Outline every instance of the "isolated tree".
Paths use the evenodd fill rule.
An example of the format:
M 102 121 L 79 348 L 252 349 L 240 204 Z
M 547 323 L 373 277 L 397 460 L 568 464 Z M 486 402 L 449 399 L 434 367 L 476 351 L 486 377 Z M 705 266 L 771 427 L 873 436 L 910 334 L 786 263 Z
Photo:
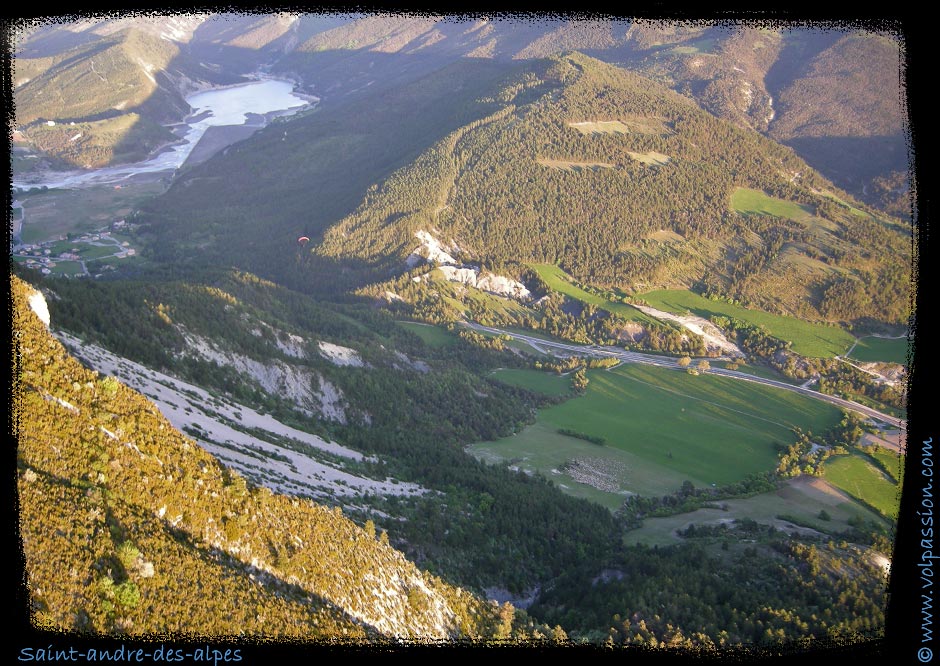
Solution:
M 586 389 L 589 381 L 583 368 L 580 368 L 574 374 L 572 380 L 572 386 L 575 391 L 582 394 Z
M 710 364 L 708 360 L 703 359 L 698 362 L 697 366 L 700 371 L 705 372 L 710 369 Z
M 691 358 L 687 356 L 680 357 L 677 362 L 677 365 L 682 368 L 685 368 L 689 366 L 691 362 Z

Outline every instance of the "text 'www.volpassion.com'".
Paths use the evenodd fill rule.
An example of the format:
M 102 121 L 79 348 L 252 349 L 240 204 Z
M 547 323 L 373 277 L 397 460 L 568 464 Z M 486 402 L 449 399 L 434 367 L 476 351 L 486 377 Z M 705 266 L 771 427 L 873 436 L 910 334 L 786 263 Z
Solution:
M 933 478 L 932 436 L 923 442 L 921 458 L 921 476 L 924 484 L 921 489 L 921 498 L 917 514 L 920 518 L 920 559 L 918 563 L 921 592 L 920 596 L 921 606 L 921 645 L 916 652 L 918 660 L 925 663 L 932 661 L 933 654 L 931 648 L 923 644 L 932 641 L 934 568 L 933 560 L 940 556 L 933 555 Z

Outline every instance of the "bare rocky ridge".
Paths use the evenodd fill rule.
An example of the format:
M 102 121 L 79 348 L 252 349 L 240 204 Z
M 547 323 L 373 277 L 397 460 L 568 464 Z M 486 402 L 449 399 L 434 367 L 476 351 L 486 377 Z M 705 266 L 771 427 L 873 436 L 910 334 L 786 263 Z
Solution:
M 344 470 L 344 461 L 360 462 L 366 459 L 361 453 L 322 438 L 282 424 L 269 415 L 263 415 L 249 407 L 214 397 L 199 387 L 117 356 L 95 345 L 89 344 L 61 331 L 56 336 L 100 372 L 114 376 L 151 399 L 176 428 L 188 433 L 206 450 L 253 481 L 280 493 L 329 499 L 339 496 L 353 498 L 368 494 L 411 495 L 427 492 L 417 485 L 390 479 L 374 480 Z
M 228 366 L 256 381 L 265 391 L 285 397 L 303 411 L 311 415 L 317 414 L 324 418 L 342 423 L 346 423 L 345 399 L 340 390 L 321 376 L 311 370 L 276 360 L 264 363 L 230 351 L 223 351 L 210 341 L 187 332 L 183 331 L 191 354 L 200 358 Z

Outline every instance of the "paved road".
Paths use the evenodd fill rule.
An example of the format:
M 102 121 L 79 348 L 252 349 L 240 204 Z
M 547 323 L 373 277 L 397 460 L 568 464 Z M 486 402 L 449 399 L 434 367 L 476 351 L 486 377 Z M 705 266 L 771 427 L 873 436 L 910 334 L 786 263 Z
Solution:
M 481 325 L 474 322 L 465 322 L 466 326 L 481 331 L 506 335 L 536 347 L 550 347 L 584 355 L 599 357 L 614 357 L 626 363 L 639 363 L 682 370 L 674 358 L 628 351 L 614 347 L 591 346 L 552 341 L 541 338 Z M 883 413 L 855 402 L 819 392 L 808 388 L 770 379 L 759 377 L 742 372 L 718 368 L 710 368 L 709 374 L 719 375 L 779 388 L 803 394 L 859 413 L 866 417 L 873 419 L 897 428 L 903 428 L 903 421 L 897 418 Z M 728 360 L 726 356 L 708 360 Z

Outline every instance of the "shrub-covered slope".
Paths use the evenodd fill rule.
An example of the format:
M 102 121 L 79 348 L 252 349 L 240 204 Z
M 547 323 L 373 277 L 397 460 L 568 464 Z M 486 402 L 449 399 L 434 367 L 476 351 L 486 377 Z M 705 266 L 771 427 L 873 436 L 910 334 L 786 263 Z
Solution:
M 492 635 L 499 623 L 496 608 L 415 568 L 381 536 L 358 527 L 337 511 L 249 486 L 171 426 L 147 400 L 114 380 L 83 368 L 49 334 L 36 312 L 46 310 L 41 295 L 13 277 L 15 357 L 19 379 L 15 399 L 18 429 L 18 485 L 22 539 L 35 622 L 65 629 L 136 634 L 190 632 L 200 635 L 251 635 L 378 640 L 386 637 L 449 638 Z

